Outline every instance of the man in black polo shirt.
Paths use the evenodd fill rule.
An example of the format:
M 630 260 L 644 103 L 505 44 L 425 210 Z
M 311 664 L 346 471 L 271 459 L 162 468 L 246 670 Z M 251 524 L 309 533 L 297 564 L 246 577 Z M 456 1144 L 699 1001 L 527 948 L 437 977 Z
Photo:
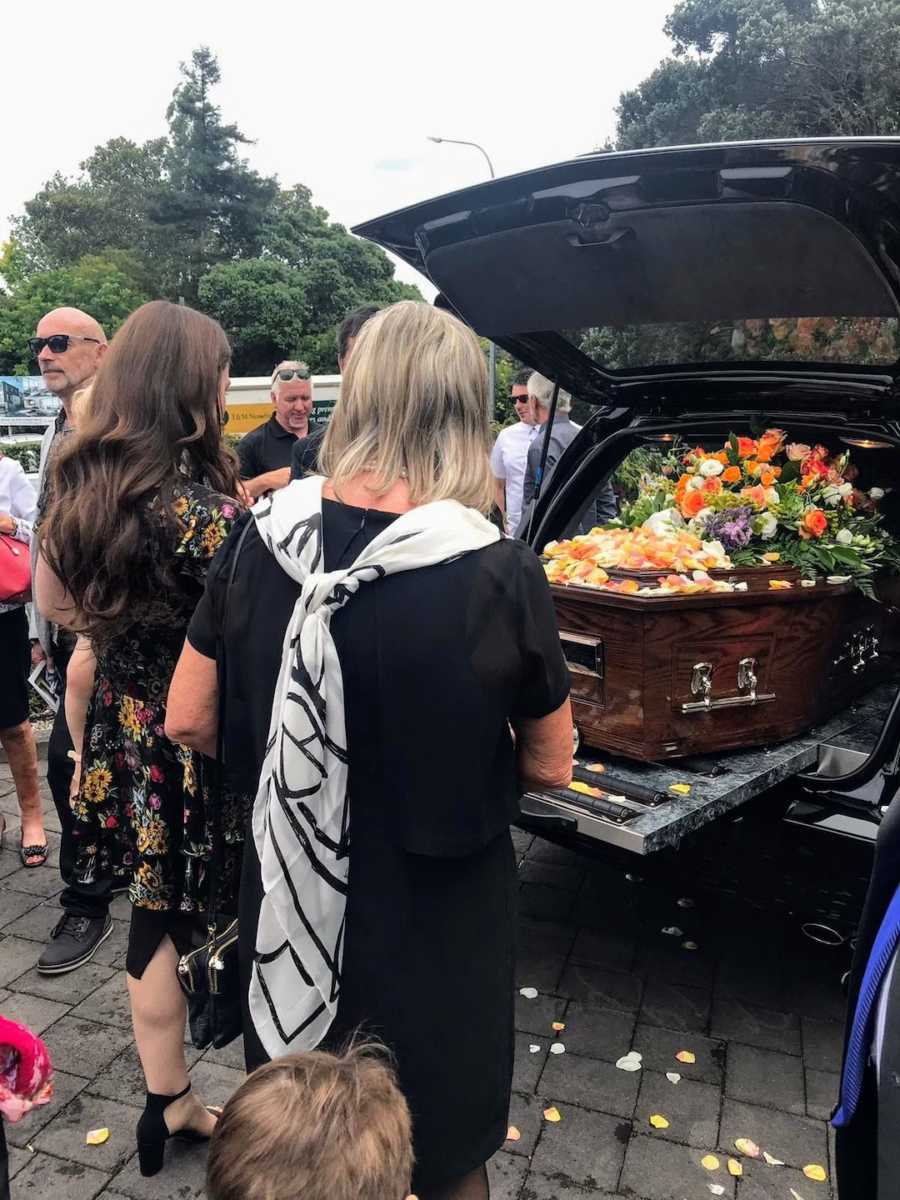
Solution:
M 310 432 L 310 415 L 313 404 L 313 387 L 308 366 L 303 362 L 285 361 L 276 367 L 272 377 L 271 396 L 274 410 L 270 419 L 243 437 L 237 445 L 242 480 L 250 498 L 255 499 L 264 492 L 286 486 L 290 479 L 291 453 L 298 439 L 306 437 Z

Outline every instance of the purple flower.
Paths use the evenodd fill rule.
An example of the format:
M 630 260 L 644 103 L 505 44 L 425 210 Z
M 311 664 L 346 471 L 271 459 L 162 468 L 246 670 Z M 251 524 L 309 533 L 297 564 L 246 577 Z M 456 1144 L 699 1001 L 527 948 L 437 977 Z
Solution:
M 740 507 L 727 509 L 711 515 L 706 522 L 703 536 L 708 540 L 718 540 L 727 551 L 741 549 L 747 546 L 752 536 L 751 522 L 753 515 L 753 510 L 747 507 Z

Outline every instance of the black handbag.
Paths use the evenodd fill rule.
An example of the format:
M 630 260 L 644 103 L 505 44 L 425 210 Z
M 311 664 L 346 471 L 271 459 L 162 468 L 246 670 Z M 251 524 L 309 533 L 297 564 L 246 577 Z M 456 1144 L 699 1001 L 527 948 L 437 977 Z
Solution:
M 212 766 L 213 784 L 212 788 L 211 855 L 208 872 L 207 939 L 203 946 L 180 957 L 177 967 L 177 979 L 187 1000 L 192 1043 L 199 1050 L 211 1045 L 218 1050 L 242 1035 L 241 992 L 238 953 L 238 919 L 219 912 L 219 874 L 225 851 L 221 818 L 224 784 L 223 762 L 226 706 L 226 672 L 225 639 L 229 601 L 238 560 L 245 536 L 253 519 L 247 522 L 237 542 L 228 577 L 217 649 L 218 711 L 216 758 Z

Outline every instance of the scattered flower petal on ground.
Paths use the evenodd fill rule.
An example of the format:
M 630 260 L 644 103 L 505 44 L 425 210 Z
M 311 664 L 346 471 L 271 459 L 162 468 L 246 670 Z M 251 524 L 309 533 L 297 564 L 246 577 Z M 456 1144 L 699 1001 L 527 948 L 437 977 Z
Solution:
M 663 927 L 661 931 L 664 935 L 675 937 L 683 937 L 683 930 L 676 926 L 670 926 L 668 927 Z
M 678 1084 L 681 1080 L 681 1074 L 674 1072 L 667 1072 L 666 1077 L 669 1082 L 673 1084 Z
M 670 1123 L 665 1117 L 660 1114 L 654 1114 L 650 1116 L 649 1121 L 650 1125 L 657 1129 L 664 1129 L 669 1128 Z
M 678 907 L 684 909 L 689 909 L 694 907 L 694 900 L 684 897 L 678 899 L 677 904 Z
M 521 1140 L 521 1131 L 516 1127 L 511 1124 L 508 1128 L 507 1136 L 506 1140 L 515 1142 Z
M 641 1069 L 642 1065 L 642 1056 L 639 1052 L 631 1051 L 629 1053 L 619 1058 L 616 1063 L 616 1067 L 621 1070 L 629 1072 L 634 1072 Z
M 557 1021 L 551 1023 L 551 1029 L 555 1032 L 562 1032 L 566 1027 L 565 1023 Z
M 716 1196 L 721 1196 L 725 1193 L 725 1188 L 723 1185 L 715 1184 L 707 1184 L 708 1188 L 711 1193 Z
M 552 1106 L 544 1110 L 543 1115 L 548 1122 L 557 1123 L 561 1121 L 561 1115 L 555 1106 Z
M 538 993 L 537 989 L 533 987 L 524 987 L 520 989 L 520 995 L 527 999 L 533 999 L 537 997 Z
M 691 790 L 691 785 L 686 783 L 674 783 L 669 785 L 669 790 L 681 795 L 688 795 Z
M 539 1044 L 529 1044 L 529 1052 L 533 1054 L 539 1052 L 541 1048 Z
M 727 1169 L 730 1175 L 734 1177 L 741 1177 L 743 1174 L 743 1169 L 741 1163 L 732 1157 L 727 1160 Z
M 676 1053 L 675 1058 L 680 1062 L 686 1064 L 694 1064 L 696 1061 L 696 1056 L 692 1051 L 686 1050 L 681 1050 Z
M 683 950 L 690 951 L 695 951 L 699 949 L 699 944 L 691 940 L 685 940 L 681 945 Z
M 809 1179 L 818 1182 L 824 1182 L 827 1178 L 827 1173 L 821 1165 L 817 1164 L 809 1164 L 803 1167 L 803 1174 Z
M 565 1045 L 560 1042 L 556 1042 L 550 1045 L 550 1054 L 559 1055 L 565 1053 Z
M 790 1188 L 791 1197 L 795 1200 L 805 1200 L 794 1188 Z
M 720 1165 L 720 1160 L 714 1154 L 706 1154 L 701 1160 L 701 1164 L 707 1171 L 714 1171 L 719 1169 Z
M 760 1147 L 755 1142 L 748 1138 L 741 1137 L 735 1140 L 734 1144 L 738 1152 L 748 1157 L 757 1158 L 761 1155 Z
M 771 1166 L 781 1166 L 785 1165 L 783 1161 L 778 1159 L 767 1151 L 763 1151 L 763 1157 L 767 1164 Z
M 85 1141 L 87 1145 L 96 1146 L 102 1145 L 110 1138 L 110 1130 L 106 1127 L 102 1127 L 97 1129 L 91 1130 L 87 1133 Z

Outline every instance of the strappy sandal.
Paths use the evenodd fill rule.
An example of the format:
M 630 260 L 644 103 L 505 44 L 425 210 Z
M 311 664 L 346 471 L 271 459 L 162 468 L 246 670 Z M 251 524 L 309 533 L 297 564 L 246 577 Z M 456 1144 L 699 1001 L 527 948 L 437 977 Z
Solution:
M 46 862 L 49 850 L 48 843 L 25 846 L 23 843 L 20 847 L 20 857 L 24 868 L 33 869 L 43 866 Z

